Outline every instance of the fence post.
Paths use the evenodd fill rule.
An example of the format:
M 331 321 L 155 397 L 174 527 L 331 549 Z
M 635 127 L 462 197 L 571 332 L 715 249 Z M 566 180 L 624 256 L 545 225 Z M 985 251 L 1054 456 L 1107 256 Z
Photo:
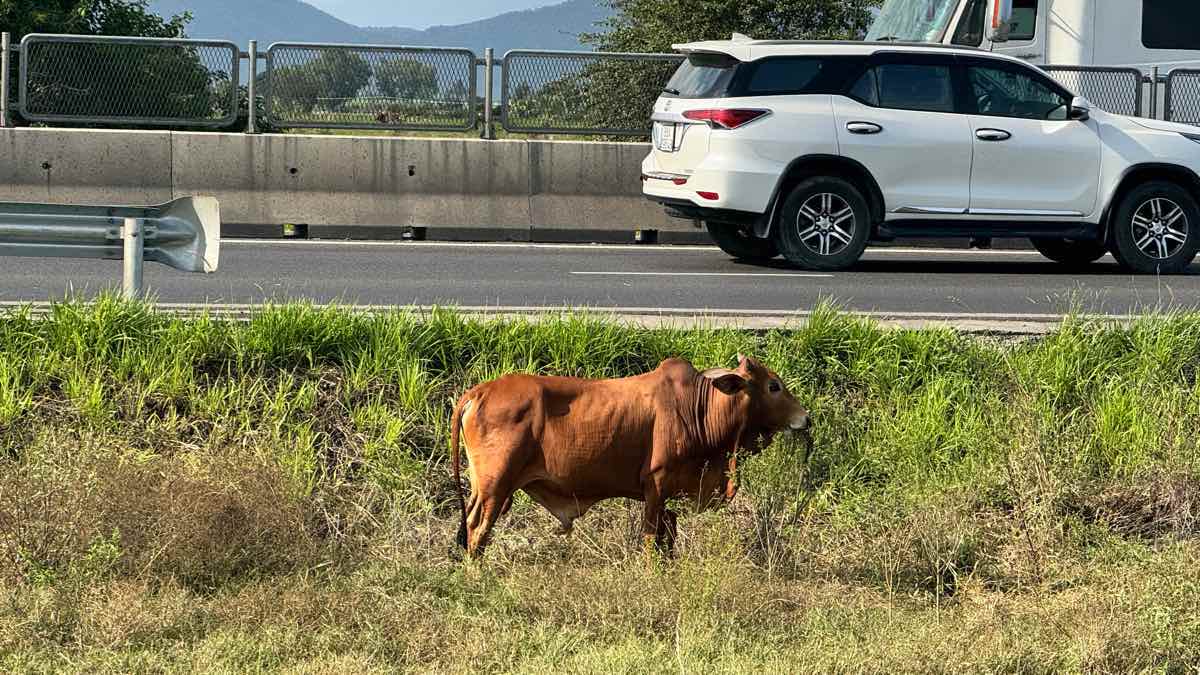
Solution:
M 248 52 L 249 66 L 249 78 L 247 86 L 248 99 L 247 103 L 248 109 L 248 117 L 246 134 L 257 134 L 256 121 L 256 96 L 257 62 L 257 40 L 249 40 Z
M 1158 119 L 1158 95 L 1159 69 L 1157 65 L 1152 68 L 1150 79 L 1150 102 L 1149 119 Z
M 10 114 L 11 66 L 10 68 L 11 50 L 10 43 L 11 37 L 9 32 L 2 32 L 0 36 L 0 128 L 5 128 L 11 125 Z
M 123 294 L 126 299 L 137 299 L 142 296 L 143 280 L 144 247 L 143 232 L 143 220 L 139 218 L 128 217 L 124 219 L 122 230 L 123 248 Z
M 493 125 L 493 108 L 494 100 L 493 87 L 494 49 L 488 46 L 485 50 L 484 65 L 484 114 L 482 138 L 486 140 L 494 140 L 495 136 Z

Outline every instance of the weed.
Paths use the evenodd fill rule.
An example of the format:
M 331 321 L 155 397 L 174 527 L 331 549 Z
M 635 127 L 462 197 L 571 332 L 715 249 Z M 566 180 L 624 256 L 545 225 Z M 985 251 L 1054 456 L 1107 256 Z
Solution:
M 265 308 L 246 323 L 170 317 L 108 296 L 92 304 L 58 302 L 43 319 L 18 309 L 0 318 L 0 669 L 116 671 L 303 670 L 314 672 L 695 672 L 874 671 L 1181 672 L 1200 664 L 1200 590 L 1193 567 L 1200 550 L 1200 440 L 1200 316 L 1153 315 L 1126 326 L 1073 318 L 1045 339 L 998 345 L 944 330 L 893 332 L 822 306 L 805 325 L 762 333 L 717 329 L 640 329 L 581 313 L 505 322 L 476 321 L 454 312 L 362 314 L 335 307 L 282 305 Z M 742 465 L 739 497 L 726 509 L 682 516 L 677 561 L 648 565 L 637 551 L 637 504 L 601 503 L 566 539 L 551 534 L 553 517 L 519 497 L 483 563 L 462 565 L 447 557 L 457 519 L 446 455 L 449 411 L 459 393 L 479 381 L 514 371 L 607 378 L 645 372 L 672 355 L 705 367 L 730 364 L 739 351 L 761 356 L 813 412 L 814 448 L 785 437 Z

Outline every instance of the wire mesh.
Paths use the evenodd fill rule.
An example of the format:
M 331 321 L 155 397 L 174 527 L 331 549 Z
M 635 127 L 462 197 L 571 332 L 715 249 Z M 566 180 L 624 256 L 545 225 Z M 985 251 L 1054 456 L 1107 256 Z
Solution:
M 1167 79 L 1165 95 L 1165 119 L 1172 121 L 1196 125 L 1200 125 L 1200 70 L 1186 69 L 1178 69 L 1171 72 Z
M 682 55 L 662 54 L 628 54 L 515 50 L 504 55 L 502 76 L 502 127 L 509 132 L 626 136 L 648 136 L 654 103 L 683 59 Z
M 265 117 L 275 127 L 376 129 L 453 131 L 474 129 L 477 116 L 476 85 L 476 56 L 468 49 L 450 49 L 294 43 L 275 43 L 268 49 L 266 71 L 257 82 L 265 97 Z
M 156 126 L 188 126 L 217 127 L 230 125 L 236 118 L 239 51 L 234 43 L 213 41 L 30 34 L 22 40 L 20 58 L 20 114 L 27 121 L 42 122 L 108 123 Z
M 1137 116 L 1141 114 L 1143 73 L 1136 69 L 1076 66 L 1043 66 L 1044 70 L 1067 88 L 1082 96 L 1102 110 L 1116 114 Z

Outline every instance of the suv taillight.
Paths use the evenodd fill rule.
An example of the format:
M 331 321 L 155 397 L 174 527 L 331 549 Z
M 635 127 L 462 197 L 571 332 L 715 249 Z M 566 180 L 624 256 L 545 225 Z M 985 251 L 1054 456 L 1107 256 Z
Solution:
M 707 122 L 713 128 L 736 129 L 772 112 L 766 109 L 702 109 L 700 110 L 692 110 L 683 112 L 683 117 L 690 120 Z

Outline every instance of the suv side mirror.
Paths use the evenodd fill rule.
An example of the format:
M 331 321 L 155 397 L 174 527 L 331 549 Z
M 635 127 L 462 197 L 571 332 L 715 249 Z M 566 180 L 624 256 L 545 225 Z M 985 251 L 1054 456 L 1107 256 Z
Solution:
M 1076 96 L 1072 100 L 1070 104 L 1068 116 L 1070 120 L 1087 121 L 1090 117 L 1090 110 L 1091 104 L 1083 97 Z
M 988 34 L 989 40 L 994 43 L 1007 42 L 1012 25 L 1013 17 L 1013 4 L 1012 0 L 997 0 L 994 4 L 991 28 Z

